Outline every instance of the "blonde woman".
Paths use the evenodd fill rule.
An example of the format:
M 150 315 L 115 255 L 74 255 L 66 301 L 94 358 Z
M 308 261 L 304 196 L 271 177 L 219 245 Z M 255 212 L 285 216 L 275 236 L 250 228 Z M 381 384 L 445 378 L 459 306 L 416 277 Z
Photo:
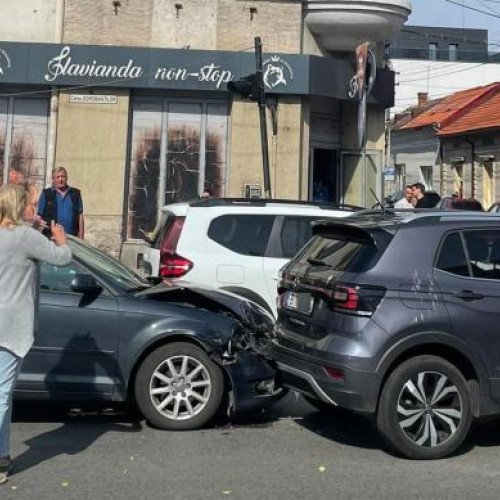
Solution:
M 34 317 L 37 275 L 37 261 L 44 261 L 54 265 L 63 266 L 70 264 L 72 255 L 66 241 L 66 235 L 62 226 L 52 223 L 52 242 L 37 231 L 25 225 L 23 219 L 27 206 L 27 193 L 24 187 L 10 184 L 0 187 L 0 484 L 6 483 L 11 466 L 10 447 L 10 427 L 13 391 L 20 369 L 22 361 L 32 345 L 34 333 Z

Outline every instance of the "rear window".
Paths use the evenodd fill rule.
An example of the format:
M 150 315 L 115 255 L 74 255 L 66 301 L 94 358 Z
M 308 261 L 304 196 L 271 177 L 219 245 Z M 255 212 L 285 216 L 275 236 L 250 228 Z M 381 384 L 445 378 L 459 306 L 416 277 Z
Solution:
M 288 216 L 284 218 L 279 240 L 281 247 L 281 253 L 280 257 L 289 259 L 295 256 L 299 250 L 303 247 L 312 236 L 312 222 L 318 218 L 292 216 Z
M 332 270 L 346 272 L 363 272 L 373 267 L 378 261 L 392 239 L 394 235 L 384 230 L 367 231 L 365 239 L 351 238 L 346 234 L 339 235 L 331 234 L 327 236 L 323 235 L 314 236 L 295 261 L 301 264 L 324 266 Z
M 208 237 L 226 248 L 239 254 L 250 256 L 264 256 L 275 219 L 274 215 L 225 215 L 216 218 L 211 222 L 208 231 Z

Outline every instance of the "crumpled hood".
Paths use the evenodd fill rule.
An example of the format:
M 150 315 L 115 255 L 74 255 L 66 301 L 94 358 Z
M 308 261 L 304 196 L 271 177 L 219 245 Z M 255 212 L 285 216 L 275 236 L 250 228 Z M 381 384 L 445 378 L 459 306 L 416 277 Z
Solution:
M 262 307 L 247 299 L 227 291 L 198 285 L 180 281 L 163 283 L 139 292 L 135 295 L 159 301 L 176 303 L 180 305 L 187 304 L 214 312 L 229 315 L 236 319 L 251 333 L 268 338 L 273 335 L 274 319 L 272 315 Z

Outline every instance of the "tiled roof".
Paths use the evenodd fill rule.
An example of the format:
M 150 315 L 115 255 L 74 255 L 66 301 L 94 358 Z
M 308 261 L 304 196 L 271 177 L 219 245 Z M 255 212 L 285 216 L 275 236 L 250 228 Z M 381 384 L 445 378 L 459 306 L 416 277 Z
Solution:
M 409 122 L 401 128 L 402 130 L 435 125 L 443 127 L 452 120 L 460 116 L 474 105 L 483 100 L 488 95 L 496 91 L 500 90 L 500 83 L 497 82 L 486 86 L 477 87 L 457 92 L 444 98 L 435 105 Z
M 496 91 L 466 111 L 458 117 L 441 128 L 438 135 L 443 136 L 453 135 L 465 133 L 471 131 L 476 131 L 496 128 L 500 128 L 500 84 Z
M 397 131 L 405 128 L 405 125 L 419 116 L 423 113 L 427 111 L 437 104 L 442 101 L 442 98 L 429 101 L 428 103 L 423 106 L 415 106 L 408 108 L 404 111 L 395 115 L 394 122 L 392 126 L 392 130 Z

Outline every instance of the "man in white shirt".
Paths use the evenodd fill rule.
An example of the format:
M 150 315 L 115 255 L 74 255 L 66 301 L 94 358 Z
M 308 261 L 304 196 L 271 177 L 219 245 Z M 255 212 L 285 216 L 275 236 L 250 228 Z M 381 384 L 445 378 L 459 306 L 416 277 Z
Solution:
M 395 209 L 410 209 L 414 208 L 413 201 L 413 190 L 411 185 L 407 185 L 405 189 L 405 193 L 404 197 L 395 203 L 394 206 Z

